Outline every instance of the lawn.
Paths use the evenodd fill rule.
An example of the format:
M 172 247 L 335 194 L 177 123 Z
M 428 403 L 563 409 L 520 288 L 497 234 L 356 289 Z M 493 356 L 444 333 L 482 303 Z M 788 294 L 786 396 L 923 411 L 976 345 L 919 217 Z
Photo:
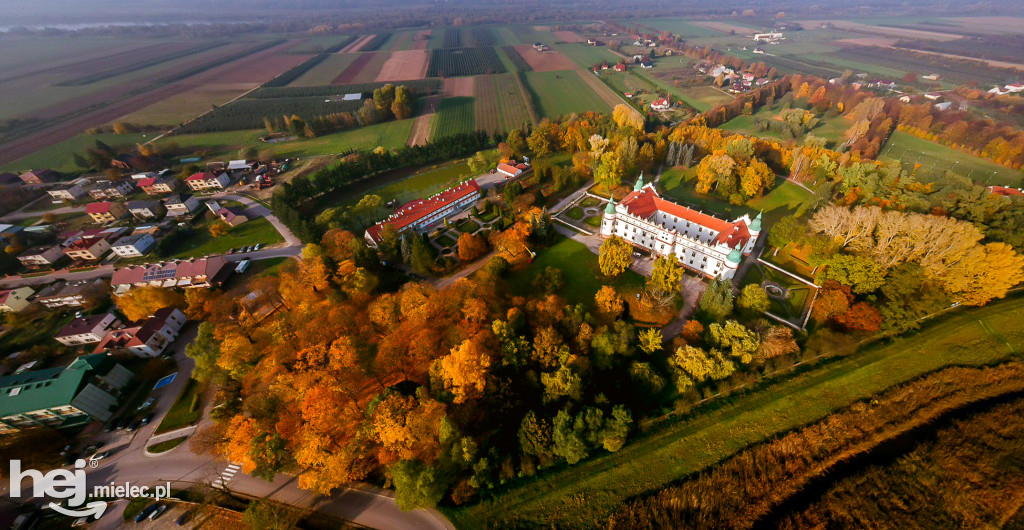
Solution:
M 589 69 L 594 66 L 599 64 L 603 61 L 609 64 L 614 64 L 622 58 L 604 46 L 597 47 L 587 45 L 584 43 L 563 43 L 553 45 L 552 48 L 568 57 L 579 66 L 585 69 Z
M 84 154 L 87 148 L 93 147 L 98 139 L 116 149 L 133 146 L 138 142 L 145 141 L 146 134 L 127 134 L 123 135 L 109 134 L 88 135 L 84 133 L 42 149 L 32 154 L 5 164 L 0 165 L 0 171 L 22 172 L 31 169 L 40 169 L 47 168 L 62 172 L 70 172 L 81 171 L 73 161 L 73 155 L 77 153 Z M 155 133 L 151 133 L 147 136 L 153 137 Z
M 934 371 L 952 365 L 975 366 L 993 364 L 1014 356 L 1024 345 L 1024 334 L 1017 315 L 1024 309 L 1024 298 L 998 302 L 985 308 L 962 311 L 898 342 L 872 345 L 858 353 L 734 399 L 715 408 L 654 429 L 649 434 L 633 439 L 618 453 L 604 454 L 570 468 L 563 467 L 523 482 L 486 501 L 465 508 L 444 510 L 450 521 L 459 528 L 503 527 L 601 527 L 609 514 L 627 500 L 656 491 L 703 470 L 752 445 L 819 420 L 837 410 Z
M 969 177 L 976 182 L 985 185 L 1000 185 L 1020 187 L 1024 178 L 1022 172 L 1005 167 L 988 160 L 927 140 L 899 131 L 894 131 L 880 154 L 879 159 L 900 160 L 908 170 L 912 170 L 914 164 L 920 163 L 923 170 L 950 171 L 960 175 Z
M 258 140 L 267 133 L 263 130 L 237 131 L 172 136 L 161 139 L 157 144 L 164 146 L 174 144 L 198 156 L 203 156 L 204 160 L 218 160 L 228 157 L 234 157 L 240 148 L 250 146 L 280 158 L 331 155 L 342 153 L 352 149 L 367 150 L 380 146 L 390 149 L 396 149 L 406 145 L 414 120 L 409 119 L 400 121 L 390 121 L 335 133 L 311 139 L 299 139 L 276 143 L 265 143 Z
M 152 454 L 160 454 L 171 450 L 180 445 L 188 439 L 188 437 L 181 437 L 165 441 L 146 447 L 146 451 Z
M 702 112 L 711 109 L 714 105 L 726 104 L 730 103 L 735 97 L 713 86 L 695 86 L 686 88 L 676 88 L 673 92 L 688 105 Z
M 600 228 L 603 217 L 602 215 L 596 215 L 588 217 L 584 220 L 584 223 L 596 229 Z
M 227 233 L 218 238 L 214 238 L 208 230 L 213 221 L 204 221 L 195 227 L 195 234 L 184 244 L 177 248 L 178 252 L 171 257 L 178 258 L 188 258 L 227 253 L 230 249 L 260 243 L 267 245 L 283 242 L 283 239 L 271 223 L 264 218 L 253 219 L 233 228 Z
M 741 133 L 747 135 L 784 141 L 790 138 L 777 131 L 773 130 L 762 131 L 755 126 L 755 118 L 762 117 L 769 119 L 773 119 L 780 115 L 779 111 L 763 107 L 751 115 L 740 115 L 722 125 L 722 129 Z M 844 139 L 844 133 L 852 123 L 839 116 L 829 116 L 821 115 L 819 119 L 819 123 L 807 133 L 795 139 L 801 141 L 808 134 L 828 140 L 828 147 L 835 149 Z
M 574 71 L 553 71 L 551 72 L 524 72 L 524 77 L 538 112 L 542 117 L 555 118 L 585 111 L 607 112 L 611 110 L 608 104 L 590 88 L 580 75 L 593 75 L 589 73 Z
M 730 221 L 745 214 L 753 216 L 763 210 L 763 224 L 768 227 L 777 222 L 780 217 L 794 213 L 803 201 L 810 197 L 810 192 L 800 186 L 780 177 L 776 178 L 776 186 L 761 198 L 752 200 L 741 206 L 731 205 L 725 200 L 715 195 L 697 193 L 694 188 L 695 180 L 694 169 L 671 168 L 663 171 L 658 190 L 664 195 L 679 203 Z
M 565 214 L 570 218 L 576 220 L 582 219 L 584 215 L 582 208 L 578 207 L 574 207 Z
M 471 234 L 477 231 L 480 227 L 480 225 L 471 219 L 468 218 L 458 223 L 456 227 L 459 232 Z
M 372 188 L 366 193 L 380 196 L 385 203 L 394 200 L 404 203 L 413 200 L 427 197 L 454 185 L 472 174 L 467 164 L 463 161 L 456 163 L 430 168 L 398 180 Z M 354 205 L 361 199 L 363 195 L 355 196 L 348 195 L 337 205 L 344 206 Z
M 583 304 L 591 308 L 594 303 L 594 296 L 602 285 L 610 285 L 621 291 L 642 289 L 645 281 L 644 277 L 630 270 L 609 281 L 605 279 L 599 268 L 597 255 L 590 251 L 586 246 L 571 239 L 563 239 L 556 244 L 540 251 L 531 264 L 510 274 L 508 279 L 512 292 L 524 294 L 535 294 L 531 284 L 532 280 L 548 266 L 553 266 L 562 270 L 566 286 L 558 294 L 571 304 Z
M 442 247 L 447 248 L 454 246 L 458 242 L 446 234 L 440 236 L 434 240 L 436 243 Z
M 202 411 L 201 396 L 199 385 L 194 379 L 189 379 L 181 393 L 161 421 L 154 434 L 169 432 L 192 424 L 199 420 Z

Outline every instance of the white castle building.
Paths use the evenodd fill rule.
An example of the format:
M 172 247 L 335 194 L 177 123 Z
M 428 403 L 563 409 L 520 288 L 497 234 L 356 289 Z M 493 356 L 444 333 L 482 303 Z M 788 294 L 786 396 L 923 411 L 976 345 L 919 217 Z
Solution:
M 652 183 L 644 185 L 642 173 L 632 191 L 618 205 L 611 199 L 606 206 L 600 233 L 605 237 L 618 236 L 636 246 L 649 250 L 656 255 L 674 255 L 686 267 L 712 277 L 728 279 L 733 277 L 742 258 L 753 250 L 761 231 L 761 214 L 751 220 L 747 214 L 730 222 L 675 203 L 660 197 Z

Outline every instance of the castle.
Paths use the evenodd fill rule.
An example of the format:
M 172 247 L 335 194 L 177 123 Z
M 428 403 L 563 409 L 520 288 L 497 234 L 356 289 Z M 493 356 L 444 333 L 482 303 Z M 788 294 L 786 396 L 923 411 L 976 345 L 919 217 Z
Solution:
M 611 199 L 606 206 L 600 231 L 603 237 L 618 236 L 636 246 L 649 250 L 656 255 L 673 255 L 686 267 L 712 277 L 728 279 L 734 276 L 743 256 L 752 251 L 761 232 L 761 214 L 751 220 L 747 214 L 730 222 L 672 202 L 661 197 L 651 183 L 644 185 L 642 173 L 632 191 L 617 204 Z

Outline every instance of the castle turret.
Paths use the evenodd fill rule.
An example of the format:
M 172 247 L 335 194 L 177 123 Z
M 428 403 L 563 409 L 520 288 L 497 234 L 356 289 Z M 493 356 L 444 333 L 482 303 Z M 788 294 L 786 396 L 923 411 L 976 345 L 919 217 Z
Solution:
M 749 232 L 753 235 L 761 231 L 762 223 L 762 213 L 764 212 L 759 212 L 757 216 L 752 220 L 748 227 Z
M 633 190 L 636 191 L 641 191 L 643 187 L 644 183 L 643 182 L 643 173 L 641 172 L 634 186 Z
M 743 257 L 739 244 L 729 252 L 726 258 L 724 266 L 721 273 L 721 278 L 726 279 L 733 278 Z
M 612 235 L 613 228 L 616 216 L 616 209 L 613 195 L 609 200 L 605 208 L 603 218 L 601 231 L 602 235 L 607 236 Z

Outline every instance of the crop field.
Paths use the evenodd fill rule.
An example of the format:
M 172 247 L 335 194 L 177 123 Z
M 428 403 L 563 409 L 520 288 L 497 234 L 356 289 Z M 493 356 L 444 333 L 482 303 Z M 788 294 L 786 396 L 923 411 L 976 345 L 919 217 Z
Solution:
M 568 43 L 566 44 L 555 44 L 553 48 L 568 57 L 580 67 L 588 69 L 603 62 L 613 64 L 622 58 L 613 53 L 605 46 L 597 47 L 576 43 Z
M 380 50 L 386 41 L 387 42 L 394 35 L 390 32 L 379 32 L 357 49 L 361 52 L 368 52 Z
M 512 46 L 502 46 L 501 48 L 502 52 L 510 62 L 515 71 L 531 71 L 532 69 L 530 65 L 525 60 L 516 48 Z
M 105 134 L 91 135 L 81 134 L 39 150 L 27 156 L 0 165 L 0 171 L 9 171 L 18 173 L 33 168 L 49 168 L 63 172 L 71 172 L 80 170 L 73 161 L 73 153 L 84 153 L 86 149 L 93 146 L 97 139 L 115 148 L 132 146 L 136 143 L 146 141 L 146 134 L 139 133 L 121 135 L 113 134 Z
M 611 106 L 595 92 L 581 76 L 590 74 L 574 71 L 538 72 L 527 72 L 523 73 L 527 85 L 539 114 L 543 117 L 554 118 L 584 111 L 610 112 Z
M 376 77 L 376 81 L 394 81 L 415 80 L 424 79 L 429 62 L 429 52 L 426 50 L 404 50 L 392 52 L 390 57 L 383 65 L 380 72 Z
M 245 96 L 252 99 L 277 98 L 316 97 L 327 98 L 357 92 L 366 94 L 388 83 L 384 82 L 369 82 L 356 84 L 302 87 L 282 87 L 260 88 Z M 411 89 L 417 96 L 440 92 L 442 85 L 441 79 L 424 79 L 407 81 L 399 83 Z
M 322 86 L 331 84 L 333 80 L 359 57 L 359 54 L 345 53 L 330 54 L 323 60 L 290 83 L 286 86 Z
M 223 105 L 257 86 L 257 83 L 221 83 L 204 85 L 157 102 L 142 109 L 120 117 L 110 122 L 125 122 L 137 125 L 171 127 L 179 125 L 193 118 L 211 110 L 213 106 Z
M 356 39 L 355 36 L 339 35 L 317 35 L 306 38 L 302 43 L 289 50 L 291 53 L 302 54 L 308 54 L 331 53 L 336 52 Z
M 712 37 L 717 36 L 723 33 L 717 30 L 699 26 L 685 19 L 675 18 L 659 18 L 657 19 L 645 19 L 622 21 L 630 25 L 640 25 L 660 31 L 668 31 L 680 37 L 687 38 Z
M 263 127 L 264 118 L 279 118 L 283 116 L 297 115 L 307 120 L 320 116 L 343 112 L 357 111 L 363 105 L 362 100 L 348 101 L 327 101 L 320 97 L 303 97 L 301 98 L 267 98 L 255 99 L 243 98 L 221 107 L 190 122 L 177 130 L 182 134 L 190 134 L 237 130 L 257 129 Z
M 77 64 L 67 70 L 81 74 L 57 83 L 56 86 L 72 86 L 89 85 L 106 79 L 133 72 L 141 68 L 156 66 L 179 58 L 188 57 L 203 51 L 225 45 L 225 41 L 215 41 L 196 45 L 184 42 L 154 45 L 140 50 L 133 50 L 90 61 L 86 61 Z
M 498 57 L 493 47 L 483 47 L 481 48 L 452 48 L 436 49 L 431 52 L 430 63 L 428 68 L 427 77 L 447 77 L 502 73 L 506 71 L 502 62 Z
M 443 98 L 436 111 L 432 124 L 431 138 L 437 138 L 476 130 L 474 114 L 475 98 L 469 97 Z
M 523 96 L 514 77 L 516 74 L 506 73 L 502 74 L 479 76 L 475 78 L 475 108 L 476 128 L 491 133 L 496 132 L 507 132 L 532 121 Z
M 368 53 L 362 53 L 329 84 L 335 85 L 343 85 L 359 83 L 366 83 L 374 81 L 391 54 L 387 52 L 370 52 Z
M 576 67 L 575 63 L 567 57 L 556 51 L 539 52 L 530 45 L 517 45 L 514 48 L 529 65 L 533 71 L 541 72 L 565 70 L 570 70 Z
M 444 30 L 441 48 L 453 48 L 462 47 L 462 31 L 458 28 L 449 28 Z
M 1016 187 L 1024 186 L 1024 173 L 997 164 L 991 161 L 927 140 L 899 131 L 894 131 L 881 152 L 879 159 L 898 160 L 911 171 L 914 164 L 920 164 L 924 170 L 951 171 L 985 185 L 1002 185 Z

